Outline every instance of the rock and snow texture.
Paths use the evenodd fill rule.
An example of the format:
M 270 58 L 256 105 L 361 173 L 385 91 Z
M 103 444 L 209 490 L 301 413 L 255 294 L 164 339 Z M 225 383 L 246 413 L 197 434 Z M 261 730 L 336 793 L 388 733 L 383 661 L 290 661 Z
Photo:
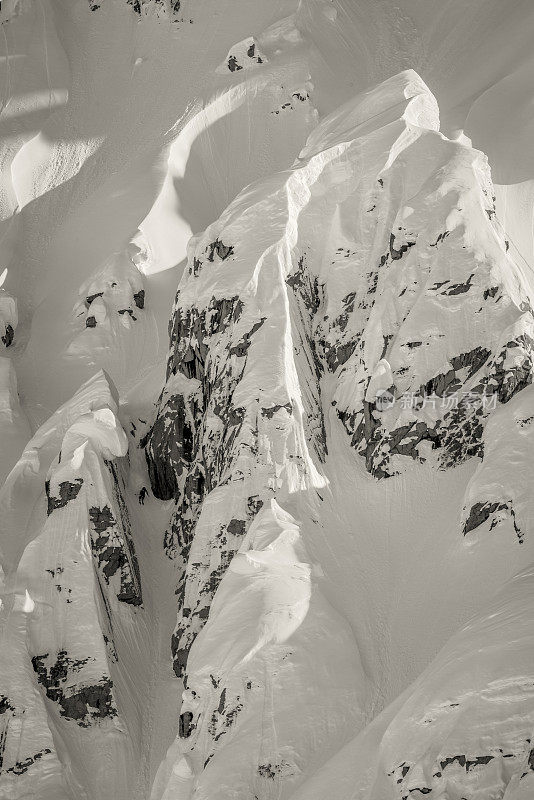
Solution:
M 23 670 L 5 671 L 5 693 L 9 707 L 2 739 L 3 763 L 13 791 L 20 791 L 14 781 L 42 757 L 43 771 L 56 749 L 34 755 L 31 744 L 35 734 L 32 727 L 16 723 L 35 713 L 30 697 L 37 690 L 41 697 L 39 726 L 53 739 L 63 740 L 70 756 L 59 765 L 54 755 L 56 791 L 90 792 L 91 796 L 112 797 L 105 764 L 108 760 L 119 770 L 132 749 L 127 724 L 119 715 L 112 673 L 120 670 L 118 637 L 132 632 L 135 622 L 135 608 L 142 605 L 142 588 L 124 492 L 123 467 L 129 445 L 117 417 L 116 393 L 101 372 L 33 436 L 5 484 L 0 499 L 2 510 L 1 548 L 6 590 L 1 610 L 10 653 L 4 653 L 15 661 L 27 656 Z M 21 638 L 19 628 L 25 630 L 26 638 Z
M 297 521 L 271 499 L 255 518 L 212 603 L 208 619 L 187 660 L 188 673 L 180 718 L 179 740 L 166 759 L 175 759 L 174 773 L 189 777 L 194 796 L 205 798 L 245 797 L 252 793 L 259 797 L 284 796 L 347 736 L 347 731 L 361 728 L 366 681 L 351 632 L 322 595 L 307 555 Z M 179 783 L 174 776 L 168 778 L 165 764 L 161 778 L 168 780 L 163 797 L 175 797 Z M 301 723 L 304 716 L 308 719 L 310 728 L 305 735 Z M 325 680 L 332 680 L 331 690 L 323 692 Z M 253 762 L 243 756 L 245 752 L 254 753 Z M 308 747 L 302 748 L 303 735 L 309 739 Z
M 534 425 L 533 200 L 528 83 L 533 10 L 526 1 L 462 0 L 372 0 L 22 0 L 1 3 L 3 37 L 0 179 L 0 582 L 0 799 L 112 800 L 417 800 L 530 800 L 534 793 L 532 439 Z
M 167 383 L 159 401 L 156 421 L 144 440 L 152 492 L 164 501 L 173 498 L 176 506 L 164 541 L 168 555 L 179 563 L 178 620 L 172 642 L 175 669 L 185 682 L 182 748 L 200 798 L 239 791 L 239 768 L 232 768 L 236 786 L 223 782 L 228 746 L 216 722 L 221 714 L 237 740 L 252 700 L 235 690 L 235 703 L 225 706 L 239 664 L 226 666 L 227 684 L 221 688 L 218 673 L 212 676 L 211 705 L 190 661 L 215 624 L 211 611 L 221 597 L 230 597 L 231 574 L 247 550 L 247 536 L 261 525 L 267 501 L 306 511 L 307 525 L 320 519 L 320 491 L 330 483 L 328 465 L 336 455 L 330 439 L 336 425 L 374 479 L 383 480 L 408 469 L 412 460 L 445 471 L 483 454 L 485 428 L 532 379 L 532 314 L 528 291 L 493 220 L 492 187 L 485 158 L 465 141 L 451 141 L 440 135 L 436 100 L 415 73 L 405 72 L 341 108 L 315 129 L 293 168 L 247 187 L 207 231 L 190 242 L 188 265 L 175 298 Z M 282 796 L 289 796 L 296 765 L 272 772 Z M 510 499 L 491 506 L 512 515 L 519 544 L 525 542 Z M 465 328 L 450 326 L 451 315 L 470 320 L 470 347 L 465 348 Z M 488 516 L 472 510 L 462 533 L 484 524 Z M 236 652 L 242 647 L 240 625 L 225 632 Z M 338 687 L 346 669 L 337 658 L 331 673 L 332 686 Z M 261 635 L 251 652 L 262 652 Z

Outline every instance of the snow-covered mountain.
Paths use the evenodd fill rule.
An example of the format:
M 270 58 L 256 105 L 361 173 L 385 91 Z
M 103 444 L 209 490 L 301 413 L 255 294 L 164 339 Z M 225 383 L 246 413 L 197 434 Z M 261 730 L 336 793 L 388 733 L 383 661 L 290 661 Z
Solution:
M 534 784 L 533 643 L 531 441 L 534 427 L 532 178 L 528 147 L 528 73 L 534 8 L 514 0 L 505 13 L 497 0 L 431 2 L 182 0 L 21 0 L 2 4 L 4 99 L 1 174 L 0 382 L 1 408 L 0 797 L 48 800 L 275 800 L 404 800 L 420 797 L 455 800 L 530 800 Z M 510 107 L 509 122 L 495 120 L 498 109 Z

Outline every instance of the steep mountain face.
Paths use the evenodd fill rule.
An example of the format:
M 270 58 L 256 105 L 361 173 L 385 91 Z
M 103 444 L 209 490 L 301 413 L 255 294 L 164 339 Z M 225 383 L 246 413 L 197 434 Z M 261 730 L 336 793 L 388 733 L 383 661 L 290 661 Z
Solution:
M 241 725 L 250 737 L 249 714 L 259 722 L 264 716 L 252 711 L 255 690 L 263 696 L 271 688 L 246 678 L 262 651 L 271 649 L 280 594 L 273 588 L 267 593 L 276 599 L 268 634 L 260 624 L 252 648 L 244 647 L 242 628 L 247 629 L 245 603 L 233 625 L 223 622 L 240 591 L 233 574 L 256 570 L 266 586 L 276 581 L 254 543 L 275 509 L 306 509 L 307 525 L 321 520 L 321 489 L 332 483 L 327 463 L 339 456 L 331 437 L 336 426 L 372 477 L 381 481 L 408 469 L 413 460 L 431 469 L 452 469 L 484 453 L 487 421 L 532 381 L 532 313 L 527 288 L 494 219 L 492 188 L 486 161 L 466 140 L 450 141 L 439 133 L 436 101 L 414 72 L 397 76 L 339 110 L 316 128 L 292 169 L 246 188 L 217 222 L 190 243 L 188 265 L 175 300 L 167 378 L 155 422 L 144 441 L 153 494 L 163 500 L 174 498 L 175 508 L 165 539 L 167 554 L 178 563 L 178 620 L 172 640 L 175 670 L 185 684 L 181 736 L 189 770 L 202 771 L 195 785 L 199 798 L 249 791 L 236 766 L 227 774 Z M 519 544 L 524 542 L 511 497 L 474 499 L 469 489 L 463 535 L 511 515 Z M 278 733 L 279 761 L 267 771 L 258 763 L 254 791 L 276 775 L 282 796 L 289 796 L 294 778 L 306 771 L 301 744 L 296 762 L 281 758 L 285 744 Z M 330 672 L 329 713 L 344 727 L 347 716 L 336 710 L 335 695 L 343 684 L 346 668 L 337 654 Z M 223 685 L 217 658 L 217 608 L 226 634 Z M 292 665 L 295 680 L 321 693 L 321 685 Z M 266 547 L 276 553 L 279 541 L 270 535 Z M 278 693 L 284 694 L 283 679 L 275 667 Z M 298 709 L 315 726 L 310 710 Z M 469 320 L 469 340 L 461 323 Z M 323 643 L 330 655 L 336 647 Z M 461 322 L 451 327 L 452 314 Z
M 136 626 L 135 609 L 142 605 L 142 588 L 124 491 L 124 463 L 128 448 L 126 436 L 117 418 L 117 394 L 100 372 L 46 423 L 30 441 L 2 489 L 2 556 L 7 582 L 13 584 L 6 609 L 2 608 L 7 636 L 19 639 L 8 644 L 9 658 L 23 660 L 23 670 L 5 669 L 6 719 L 2 740 L 7 791 L 31 793 L 33 781 L 43 782 L 50 793 L 88 792 L 90 796 L 112 797 L 112 791 L 106 768 L 107 762 L 124 777 L 127 790 L 128 772 L 123 765 L 133 757 L 128 725 L 136 715 L 128 687 L 114 680 L 122 639 L 133 635 Z M 35 737 L 44 735 L 68 748 L 69 763 L 59 770 L 54 746 L 36 750 Z M 36 695 L 31 711 L 36 719 L 26 726 L 26 695 Z M 121 719 L 115 697 L 123 691 L 127 718 Z M 21 625 L 21 608 L 26 612 L 26 621 Z
M 488 1 L 485 27 L 454 0 L 438 3 L 251 2 L 93 0 L 26 2 L 2 3 L 7 95 L 0 184 L 5 271 L 0 278 L 1 595 L 0 616 L 0 797 L 48 800 L 222 800 L 228 798 L 369 800 L 530 798 L 533 788 L 532 502 L 530 489 L 534 326 L 529 187 L 494 187 L 487 156 L 476 146 L 490 78 L 497 96 L 505 79 L 523 87 L 524 57 L 507 40 L 484 79 L 478 63 L 470 65 L 464 86 L 454 85 L 455 65 L 435 43 L 472 37 L 474 53 L 493 41 L 501 11 Z M 524 4 L 515 0 L 503 30 L 515 35 Z M 497 172 L 517 177 L 505 153 Z M 17 52 L 31 52 L 32 71 Z

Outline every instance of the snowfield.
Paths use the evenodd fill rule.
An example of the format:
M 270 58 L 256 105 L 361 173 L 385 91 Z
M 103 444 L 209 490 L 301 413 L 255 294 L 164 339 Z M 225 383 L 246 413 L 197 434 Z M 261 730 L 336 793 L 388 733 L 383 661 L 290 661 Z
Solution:
M 530 800 L 534 795 L 534 511 L 531 481 L 534 416 L 534 163 L 531 152 L 534 7 L 529 0 L 100 0 L 4 0 L 0 10 L 0 243 L 0 798 L 11 800 L 389 800 Z

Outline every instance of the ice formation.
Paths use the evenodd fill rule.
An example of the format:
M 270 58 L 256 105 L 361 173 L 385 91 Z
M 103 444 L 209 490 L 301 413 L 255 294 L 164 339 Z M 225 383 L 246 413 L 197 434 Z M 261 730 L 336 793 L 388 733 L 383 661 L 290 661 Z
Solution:
M 534 404 L 533 164 L 530 154 L 533 7 L 522 0 L 364 0 L 13 0 L 1 4 L 3 98 L 0 174 L 0 472 L 0 798 L 48 800 L 418 800 L 530 800 L 534 793 L 534 687 L 533 505 L 530 476 Z

